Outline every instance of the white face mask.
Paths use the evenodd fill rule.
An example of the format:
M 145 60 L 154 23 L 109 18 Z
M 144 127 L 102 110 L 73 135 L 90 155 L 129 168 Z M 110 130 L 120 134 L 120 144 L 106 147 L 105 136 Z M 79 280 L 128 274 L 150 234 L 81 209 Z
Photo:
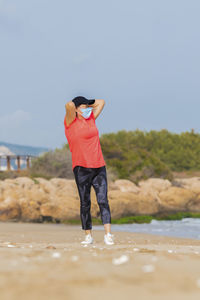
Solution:
M 88 119 L 90 116 L 92 112 L 93 108 L 92 107 L 88 107 L 86 108 L 81 108 L 79 109 L 83 112 L 82 115 L 85 119 Z

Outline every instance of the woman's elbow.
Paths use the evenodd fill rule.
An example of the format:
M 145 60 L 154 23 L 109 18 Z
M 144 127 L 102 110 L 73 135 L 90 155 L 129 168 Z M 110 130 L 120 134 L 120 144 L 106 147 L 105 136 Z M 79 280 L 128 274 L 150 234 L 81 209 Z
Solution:
M 105 104 L 105 100 L 103 99 L 99 99 L 99 103 L 98 101 L 99 105 L 104 106 Z

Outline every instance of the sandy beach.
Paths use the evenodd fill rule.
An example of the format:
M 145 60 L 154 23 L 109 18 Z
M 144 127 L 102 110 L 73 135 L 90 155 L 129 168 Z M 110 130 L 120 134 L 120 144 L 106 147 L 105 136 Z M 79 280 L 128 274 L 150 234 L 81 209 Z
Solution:
M 169 237 L 139 233 L 113 232 L 115 245 L 109 246 L 104 244 L 103 239 L 104 231 L 93 231 L 94 244 L 86 246 L 80 244 L 85 234 L 80 226 L 49 224 L 0 222 L 0 252 L 1 256 L 0 273 L 0 299 L 22 299 L 71 299 L 116 299 L 131 298 L 150 299 L 199 299 L 200 295 L 200 240 Z

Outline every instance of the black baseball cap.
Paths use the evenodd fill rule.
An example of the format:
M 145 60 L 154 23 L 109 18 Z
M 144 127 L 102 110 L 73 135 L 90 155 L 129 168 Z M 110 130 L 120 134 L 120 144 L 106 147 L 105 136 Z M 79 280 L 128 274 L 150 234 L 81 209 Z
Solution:
M 73 97 L 72 103 L 73 101 L 76 107 L 77 107 L 82 104 L 89 104 L 87 105 L 93 104 L 95 103 L 95 99 L 88 99 L 82 96 L 78 96 L 74 98 Z

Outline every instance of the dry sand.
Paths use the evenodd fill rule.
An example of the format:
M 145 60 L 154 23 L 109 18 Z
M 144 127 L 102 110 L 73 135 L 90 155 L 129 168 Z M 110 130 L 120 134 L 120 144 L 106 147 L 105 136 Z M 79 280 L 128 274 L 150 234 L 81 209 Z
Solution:
M 200 240 L 178 238 L 139 233 L 113 232 L 115 245 L 109 246 L 105 245 L 103 241 L 104 231 L 93 231 L 94 243 L 85 247 L 79 243 L 86 236 L 80 226 L 53 224 L 45 224 L 0 222 L 0 300 L 9 299 L 16 300 L 65 299 L 118 299 L 122 300 L 129 299 L 166 299 L 200 299 Z

